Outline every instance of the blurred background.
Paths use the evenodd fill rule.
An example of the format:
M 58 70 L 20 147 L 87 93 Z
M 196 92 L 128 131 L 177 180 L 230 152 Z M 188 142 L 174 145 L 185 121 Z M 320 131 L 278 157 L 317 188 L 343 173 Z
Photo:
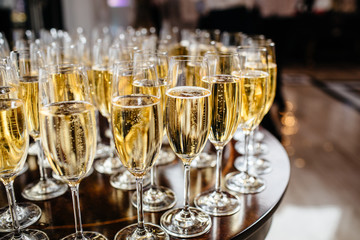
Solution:
M 106 29 L 114 36 L 131 26 L 135 29 L 152 28 L 160 39 L 170 35 L 173 41 L 180 42 L 184 28 L 195 33 L 196 29 L 208 30 L 212 37 L 225 43 L 224 33 L 235 33 L 239 32 L 249 35 L 262 34 L 276 43 L 276 55 L 278 67 L 278 87 L 275 103 L 262 125 L 279 139 L 287 151 L 291 162 L 291 178 L 288 190 L 281 206 L 274 217 L 273 224 L 267 237 L 268 240 L 297 239 L 323 240 L 334 239 L 358 239 L 360 232 L 360 209 L 358 205 L 360 197 L 360 57 L 360 0 L 155 0 L 0 0 L 0 32 L 8 40 L 10 47 L 14 47 L 16 41 L 23 38 L 38 39 L 44 30 L 61 29 L 75 35 L 81 26 L 83 34 L 90 39 L 95 29 Z

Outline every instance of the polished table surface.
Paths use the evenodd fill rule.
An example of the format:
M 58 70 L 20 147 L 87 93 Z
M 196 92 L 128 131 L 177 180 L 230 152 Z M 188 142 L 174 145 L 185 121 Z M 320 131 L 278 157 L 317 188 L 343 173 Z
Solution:
M 212 217 L 213 226 L 207 233 L 195 239 L 216 239 L 220 240 L 231 239 L 262 239 L 266 235 L 271 223 L 271 218 L 279 205 L 286 191 L 290 175 L 290 168 L 288 156 L 279 141 L 266 131 L 263 131 L 265 135 L 265 141 L 268 145 L 270 150 L 264 157 L 272 162 L 272 171 L 268 174 L 262 176 L 266 182 L 266 188 L 262 193 L 246 195 L 238 194 L 241 200 L 241 207 L 240 211 L 231 216 L 219 217 Z M 113 188 L 109 182 L 109 176 L 95 172 L 83 180 L 80 185 L 80 201 L 83 226 L 84 230 L 90 230 L 97 231 L 103 234 L 109 239 L 113 239 L 115 235 L 120 229 L 137 221 L 137 209 L 131 205 L 130 198 L 134 191 L 124 191 Z M 47 233 L 50 239 L 59 239 L 75 231 L 71 195 L 69 189 L 65 194 L 57 198 L 45 201 L 34 202 L 42 209 L 42 215 L 39 221 L 30 227 L 41 230 Z M 160 184 L 169 187 L 175 191 L 178 200 L 175 207 L 183 207 L 183 164 L 177 159 L 171 164 L 159 166 L 158 171 Z M 193 205 L 193 199 L 198 193 L 214 187 L 215 181 L 215 168 L 191 169 L 191 184 L 190 195 L 191 205 Z M 27 172 L 15 179 L 15 189 L 17 202 L 27 201 L 20 194 L 25 185 L 36 180 L 39 176 L 34 157 L 29 157 L 28 161 L 30 168 Z M 223 179 L 227 173 L 235 171 L 233 164 L 236 157 L 240 156 L 233 147 L 236 141 L 232 140 L 224 150 L 222 175 Z M 159 219 L 164 212 L 157 213 L 145 213 L 145 221 L 159 224 Z M 0 208 L 8 205 L 4 187 L 0 192 Z M 206 150 L 212 152 L 213 148 L 208 144 Z M 0 238 L 5 234 L 0 233 Z

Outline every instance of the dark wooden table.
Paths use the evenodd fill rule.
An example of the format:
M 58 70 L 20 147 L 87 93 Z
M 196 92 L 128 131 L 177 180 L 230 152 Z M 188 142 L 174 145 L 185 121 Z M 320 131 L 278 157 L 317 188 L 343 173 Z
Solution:
M 241 210 L 232 216 L 220 217 L 212 217 L 213 225 L 209 232 L 195 239 L 264 239 L 269 229 L 273 215 L 279 205 L 287 187 L 290 175 L 289 159 L 283 147 L 272 135 L 265 131 L 265 142 L 269 145 L 270 152 L 264 157 L 272 162 L 272 172 L 263 176 L 266 182 L 266 189 L 261 193 L 250 195 L 239 195 L 242 205 Z M 80 183 L 80 200 L 83 224 L 84 230 L 91 230 L 100 232 L 110 239 L 113 239 L 118 230 L 137 221 L 136 208 L 131 205 L 130 198 L 134 191 L 124 191 L 115 189 L 109 185 L 109 177 L 95 172 Z M 47 233 L 50 239 L 58 239 L 74 232 L 74 222 L 71 195 L 69 190 L 62 196 L 51 200 L 35 202 L 42 210 L 42 215 L 39 221 L 29 228 L 39 229 Z M 173 163 L 159 167 L 159 180 L 162 185 L 169 187 L 175 191 L 178 200 L 175 207 L 183 207 L 183 170 L 182 163 L 176 159 Z M 205 190 L 213 188 L 215 181 L 215 168 L 191 169 L 191 202 L 197 194 Z M 15 179 L 16 202 L 22 202 L 26 201 L 21 195 L 21 191 L 27 183 L 34 181 L 39 178 L 34 157 L 30 156 L 28 160 L 30 169 L 24 174 Z M 230 172 L 236 171 L 233 166 L 234 159 L 240 155 L 232 148 L 236 141 L 231 141 L 224 150 L 223 177 Z M 159 220 L 163 212 L 158 213 L 145 213 L 145 221 L 159 224 Z M 4 186 L 0 193 L 0 207 L 7 206 L 7 201 Z M 212 147 L 208 145 L 208 150 L 212 152 Z M 1 238 L 5 233 L 0 233 Z

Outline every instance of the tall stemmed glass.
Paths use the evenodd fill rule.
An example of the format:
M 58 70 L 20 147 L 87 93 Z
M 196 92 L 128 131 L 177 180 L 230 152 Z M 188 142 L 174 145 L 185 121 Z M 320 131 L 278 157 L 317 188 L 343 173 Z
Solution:
M 158 186 L 156 182 L 156 178 L 157 162 L 164 158 L 172 160 L 174 159 L 165 152 L 164 155 L 160 149 L 160 153 L 155 165 L 151 169 L 151 184 L 149 188 L 144 191 L 143 196 L 143 207 L 144 211 L 156 212 L 165 210 L 170 208 L 174 206 L 176 202 L 176 197 L 174 192 L 170 189 L 166 187 L 162 186 Z M 152 64 L 156 67 L 156 71 L 158 78 L 159 85 L 161 92 L 161 107 L 163 118 L 164 134 L 165 136 L 165 127 L 166 121 L 165 117 L 166 97 L 167 80 L 168 68 L 168 61 L 167 52 L 162 52 L 146 51 L 144 52 L 138 52 L 134 54 L 134 63 L 135 65 L 142 62 L 142 61 L 146 61 Z M 137 193 L 135 192 L 132 198 L 132 204 L 137 207 Z M 141 87 L 142 82 L 137 81 L 133 83 L 134 87 Z
M 195 205 L 207 213 L 216 216 L 224 216 L 233 214 L 240 210 L 240 202 L 238 197 L 226 191 L 221 190 L 221 170 L 223 149 L 233 136 L 237 128 L 241 105 L 240 84 L 238 77 L 234 76 L 233 73 L 240 72 L 243 65 L 239 56 L 236 51 L 227 53 L 223 52 L 213 53 L 207 53 L 205 56 L 209 63 L 210 69 L 210 79 L 212 86 L 212 93 L 210 98 L 212 115 L 211 126 L 211 130 L 209 138 L 210 142 L 214 145 L 217 151 L 216 180 L 215 190 L 211 190 L 200 194 L 194 200 Z
M 0 62 L 0 99 L 16 99 L 18 95 L 18 80 L 15 76 L 14 69 L 10 66 L 8 61 L 3 58 Z M 28 202 L 22 202 L 20 203 L 16 203 L 14 207 L 16 210 L 17 218 L 20 228 L 25 228 L 35 223 L 41 216 L 41 209 L 36 205 L 32 203 Z M 10 212 L 10 208 L 7 206 L 0 209 L 0 232 L 9 232 L 14 230 Z M 26 162 L 23 168 L 15 174 L 19 175 L 21 174 L 26 170 L 25 166 Z
M 119 87 L 123 87 L 125 92 L 132 94 L 134 90 L 135 84 L 133 87 L 134 81 L 134 63 L 131 61 L 119 61 L 111 66 L 109 70 L 112 82 L 116 81 Z M 126 170 L 122 163 L 121 165 L 121 169 L 110 177 L 110 184 L 115 188 L 125 190 L 132 190 L 136 189 L 136 177 Z M 143 180 L 143 185 L 145 186 L 149 184 L 150 180 L 148 172 L 145 173 Z M 116 65 L 116 73 L 114 72 Z M 112 128 L 112 125 L 109 126 Z
M 40 113 L 41 139 L 45 154 L 48 159 L 53 170 L 57 174 L 69 185 L 72 195 L 74 211 L 76 233 L 70 235 L 62 238 L 66 240 L 75 239 L 106 239 L 104 236 L 96 232 L 83 231 L 82 227 L 78 189 L 81 181 L 86 175 L 91 168 L 93 162 L 96 149 L 96 131 L 95 108 L 91 103 L 88 81 L 83 68 L 75 65 L 55 65 L 40 69 L 39 81 L 40 101 Z
M 169 68 L 169 88 L 166 93 L 167 94 L 166 119 L 166 129 L 170 145 L 175 153 L 182 161 L 184 165 L 184 207 L 170 210 L 163 214 L 160 221 L 162 227 L 171 235 L 182 238 L 195 237 L 203 234 L 209 230 L 212 224 L 210 216 L 201 210 L 189 206 L 190 168 L 191 161 L 200 154 L 204 147 L 208 138 L 210 132 L 211 116 L 211 107 L 210 103 L 211 85 L 208 78 L 209 72 L 208 64 L 203 57 L 189 56 L 179 56 L 171 58 Z
M 39 118 L 39 68 L 43 62 L 42 56 L 39 52 L 35 44 L 30 44 L 30 49 L 24 50 L 12 51 L 10 54 L 10 58 L 13 65 L 17 71 L 19 79 L 19 86 L 18 97 L 24 101 L 29 134 L 35 141 L 38 146 L 38 162 L 40 174 L 40 178 L 39 181 L 30 184 L 25 187 L 22 192 L 22 196 L 27 199 L 40 201 L 55 198 L 65 193 L 67 189 L 66 184 L 49 177 L 44 166 L 46 160 L 43 156 L 43 150 L 41 146 Z
M 277 68 L 275 52 L 275 44 L 269 39 L 262 43 L 262 47 L 266 47 L 268 55 L 268 65 L 269 79 L 267 91 L 267 96 L 266 103 L 262 118 L 269 112 L 275 98 L 276 88 Z M 269 149 L 265 143 L 258 142 L 258 133 L 260 133 L 257 127 L 252 135 L 252 141 L 251 139 L 252 146 L 251 148 L 253 153 L 249 158 L 248 163 L 250 168 L 258 174 L 265 174 L 271 172 L 271 162 L 268 160 L 258 156 L 258 155 Z M 244 165 L 243 157 L 239 157 L 235 160 L 234 165 L 238 170 L 243 169 Z M 253 69 L 264 70 L 264 66 L 262 67 L 260 66 L 256 68 L 252 67 L 251 64 L 248 64 L 248 68 Z
M 4 185 L 6 190 L 14 232 L 2 237 L 1 239 L 8 240 L 12 239 L 25 240 L 33 240 L 48 239 L 47 235 L 40 231 L 32 229 L 27 229 L 21 230 L 17 214 L 16 203 L 13 185 L 14 180 L 18 173 L 23 167 L 26 159 L 29 141 L 29 138 L 27 129 L 25 108 L 22 100 L 16 99 L 0 99 L 0 137 L 1 141 L 0 148 L 1 155 L 0 156 L 0 179 Z
M 137 200 L 138 223 L 134 224 L 122 229 L 116 234 L 115 239 L 120 240 L 127 239 L 131 240 L 146 239 L 169 239 L 168 235 L 163 231 L 161 227 L 153 224 L 144 224 L 143 201 L 143 177 L 155 163 L 161 147 L 163 132 L 163 120 L 161 106 L 161 96 L 159 84 L 154 65 L 146 63 L 140 63 L 134 66 L 132 73 L 132 77 L 123 77 L 124 64 L 115 64 L 114 70 L 112 102 L 111 119 L 112 128 L 116 149 L 120 159 L 123 164 L 132 175 L 136 177 L 136 184 L 138 197 Z
M 108 42 L 100 39 L 93 45 L 93 50 L 92 83 L 91 83 L 94 93 L 94 97 L 97 104 L 98 109 L 102 116 L 108 120 L 109 125 L 111 125 L 111 114 L 110 116 L 112 78 L 111 69 L 113 62 L 109 62 L 109 54 L 116 50 L 111 49 L 108 45 Z M 115 149 L 113 138 L 111 135 L 110 140 L 110 148 L 109 157 L 102 159 L 97 160 L 94 164 L 94 168 L 100 173 L 111 174 L 117 173 L 121 168 L 121 163 L 114 153 Z
M 239 121 L 242 129 L 245 135 L 244 153 L 244 159 L 245 167 L 243 171 L 239 173 L 235 172 L 231 173 L 226 176 L 226 187 L 231 190 L 245 194 L 256 193 L 265 189 L 265 182 L 259 177 L 250 173 L 249 174 L 248 161 L 248 148 L 250 135 L 253 130 L 258 126 L 261 121 L 265 107 L 266 102 L 268 77 L 269 77 L 267 63 L 267 52 L 265 48 L 245 47 L 238 50 L 240 56 L 246 56 L 246 61 L 245 65 L 247 69 L 236 74 L 240 79 L 242 101 L 241 102 L 241 108 Z M 254 65 L 264 66 L 263 71 L 255 70 L 249 66 L 256 66 Z

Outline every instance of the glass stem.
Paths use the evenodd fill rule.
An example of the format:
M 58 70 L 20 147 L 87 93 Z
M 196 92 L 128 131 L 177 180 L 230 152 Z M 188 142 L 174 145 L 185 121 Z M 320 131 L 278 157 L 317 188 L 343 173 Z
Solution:
M 245 134 L 244 136 L 245 140 L 244 145 L 244 153 L 245 169 L 245 173 L 248 174 L 248 153 L 249 155 L 248 149 L 250 137 L 251 132 L 245 131 L 244 134 Z
M 145 235 L 146 232 L 144 224 L 144 220 L 143 201 L 143 178 L 141 177 L 137 177 L 136 180 L 137 198 L 137 211 L 138 219 L 137 230 L 137 234 L 141 235 Z
M 13 226 L 15 230 L 15 234 L 14 239 L 20 239 L 21 232 L 20 231 L 20 225 L 18 219 L 18 217 L 16 211 L 16 203 L 13 186 L 13 180 L 5 184 L 6 192 L 8 200 L 9 207 L 10 213 L 12 220 Z
M 78 238 L 80 240 L 84 239 L 82 226 L 81 215 L 79 197 L 79 184 L 75 184 L 75 185 L 70 186 L 72 197 L 74 214 L 75 226 L 75 231 L 76 231 L 75 235 L 75 239 L 77 240 Z
M 189 212 L 189 199 L 190 181 L 190 166 L 189 164 L 185 164 L 184 167 L 184 210 L 185 212 Z
M 250 140 L 250 144 L 252 151 L 252 155 L 255 155 L 256 147 L 255 135 L 255 131 L 251 131 L 250 134 L 250 138 L 249 142 Z
M 41 140 L 37 138 L 36 143 L 38 146 L 38 151 L 37 155 L 38 157 L 38 161 L 40 176 L 40 181 L 46 181 L 48 178 L 46 170 L 44 164 L 44 157 L 43 150 L 41 144 Z
M 156 181 L 157 167 L 156 162 L 152 167 L 150 171 L 151 177 L 151 186 L 152 188 L 156 186 Z
M 97 128 L 97 144 L 103 143 L 102 142 L 102 140 L 100 132 L 100 122 L 99 115 L 99 111 L 95 111 L 96 124 Z
M 110 138 L 109 136 L 110 140 L 109 138 L 110 142 L 110 152 L 109 156 L 110 158 L 114 158 L 115 154 L 114 156 L 115 146 L 112 129 L 111 118 L 108 119 L 108 120 L 110 132 Z
M 222 161 L 223 147 L 217 147 L 217 155 L 216 172 L 216 179 L 215 190 L 216 192 L 220 192 L 221 190 L 221 179 Z

